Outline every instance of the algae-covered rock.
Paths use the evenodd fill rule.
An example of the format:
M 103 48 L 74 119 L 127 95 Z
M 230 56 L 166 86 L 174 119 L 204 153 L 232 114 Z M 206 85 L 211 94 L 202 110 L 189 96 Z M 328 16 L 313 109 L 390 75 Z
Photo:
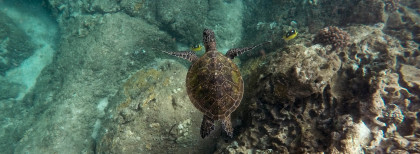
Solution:
M 406 65 L 402 65 L 400 69 L 400 73 L 401 71 L 403 81 L 409 86 L 407 87 L 413 88 L 419 90 L 420 90 L 420 69 L 415 67 L 416 66 Z
M 357 3 L 353 9 L 352 11 L 351 9 L 352 14 L 348 17 L 353 23 L 372 24 L 386 21 L 385 9 L 385 5 L 383 1 L 379 0 L 370 0 L 368 1 L 357 1 Z
M 214 1 L 210 1 L 198 0 L 193 3 L 189 1 L 158 0 L 150 3 L 156 3 L 156 20 L 160 26 L 166 30 L 180 42 L 189 45 L 194 45 L 200 43 L 202 39 L 202 30 L 206 28 L 214 29 L 218 42 L 218 46 L 224 49 L 240 43 L 241 39 L 242 39 L 243 29 L 242 25 L 244 6 L 243 2 L 239 0 L 227 1 L 218 0 Z M 227 51 L 222 50 L 221 52 L 225 52 Z
M 25 86 L 18 83 L 14 83 L 0 78 L 0 85 L 3 85 L 1 86 L 0 87 L 0 91 L 1 95 L 0 96 L 0 100 L 3 99 L 17 98 L 21 91 Z
M 123 101 L 121 97 L 113 97 L 128 77 L 130 72 L 133 72 L 153 61 L 153 57 L 166 47 L 170 47 L 174 44 L 168 43 L 162 45 L 160 41 L 154 41 L 160 38 L 161 41 L 170 40 L 167 33 L 163 32 L 139 18 L 134 18 L 122 13 L 91 16 L 87 15 L 82 15 L 66 20 L 63 16 L 60 25 L 65 25 L 59 28 L 62 33 L 60 44 L 52 64 L 46 67 L 42 74 L 38 77 L 37 84 L 31 93 L 24 100 L 24 104 L 30 107 L 32 112 L 25 117 L 30 120 L 22 133 L 14 149 L 14 153 L 24 153 L 28 152 L 39 153 L 46 151 L 53 153 L 63 151 L 70 153 L 94 153 L 96 140 L 101 137 L 98 132 L 103 126 L 103 118 L 110 116 L 107 110 L 116 110 L 110 106 Z M 77 32 L 79 28 L 86 28 L 89 35 L 80 36 Z M 86 22 L 93 26 L 88 27 L 83 26 Z M 114 27 L 120 27 L 117 33 Z M 31 120 L 35 116 L 38 120 Z
M 7 70 L 17 67 L 21 64 L 24 60 L 32 55 L 36 48 L 33 42 L 31 42 L 31 38 L 10 18 L 4 13 L 0 12 L 0 75 L 4 75 Z
M 125 100 L 121 102 L 112 112 L 112 116 L 107 122 L 103 133 L 103 137 L 99 140 L 96 148 L 98 152 L 125 153 L 186 153 L 190 152 L 197 153 L 208 153 L 214 148 L 215 142 L 215 138 L 211 137 L 205 140 L 201 139 L 199 131 L 202 115 L 192 104 L 189 100 L 186 92 L 185 81 L 187 70 L 183 65 L 171 60 L 162 60 L 145 67 L 132 75 L 122 86 L 120 93 Z
M 0 120 L 3 128 L 0 132 L 6 139 L 1 142 L 0 149 L 7 149 L 6 153 L 210 153 L 215 152 L 221 153 L 419 153 L 419 98 L 417 74 L 420 65 L 418 45 L 420 35 L 417 12 L 419 4 L 416 0 L 405 0 L 398 4 L 399 0 L 323 1 L 310 0 L 282 1 L 199 0 L 194 2 L 166 0 L 47 0 L 41 5 L 49 8 L 59 25 L 61 37 L 54 60 L 37 79 L 37 84 L 21 103 L 8 100 L 0 105 L 4 109 L 1 116 L 10 116 Z M 265 56 L 242 61 L 242 70 L 246 85 L 243 103 L 233 115 L 235 131 L 232 139 L 220 139 L 215 147 L 218 133 L 205 140 L 199 137 L 199 126 L 202 116 L 190 103 L 184 88 L 186 68 L 175 61 L 161 60 L 163 51 L 200 42 L 203 28 L 211 28 L 215 30 L 220 47 L 273 40 L 273 46 L 261 52 Z M 349 33 L 348 46 L 333 51 L 310 42 L 315 32 L 326 26 L 338 26 Z M 9 30 L 10 21 L 6 20 L 0 24 L 7 27 L 0 29 L 0 55 L 6 52 L 7 47 L 22 47 L 28 51 L 33 47 L 20 44 L 29 40 L 23 39 L 12 43 L 12 39 L 3 37 Z M 1 82 L 12 89 L 0 89 L 1 97 L 6 99 L 15 96 L 20 85 L 8 82 Z M 282 39 L 283 31 L 294 27 L 299 33 L 296 39 L 286 42 Z M 371 25 L 354 25 L 354 23 Z

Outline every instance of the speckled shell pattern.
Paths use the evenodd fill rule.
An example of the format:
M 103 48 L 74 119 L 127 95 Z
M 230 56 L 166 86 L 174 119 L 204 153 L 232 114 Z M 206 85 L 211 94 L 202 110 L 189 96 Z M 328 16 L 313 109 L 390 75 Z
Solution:
M 227 57 L 216 50 L 209 50 L 200 58 L 192 64 L 187 74 L 186 81 L 187 90 L 189 98 L 196 108 L 212 119 L 217 120 L 223 119 L 231 114 L 239 105 L 242 99 L 244 89 L 243 80 L 237 66 Z

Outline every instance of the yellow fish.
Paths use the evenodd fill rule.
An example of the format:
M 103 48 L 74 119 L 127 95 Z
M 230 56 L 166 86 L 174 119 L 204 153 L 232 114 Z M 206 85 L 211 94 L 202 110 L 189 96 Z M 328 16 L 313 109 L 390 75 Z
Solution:
M 192 51 L 197 52 L 202 50 L 202 46 L 199 44 L 195 45 L 194 44 L 191 48 Z
M 297 36 L 298 32 L 294 29 L 291 30 L 284 35 L 283 38 L 285 41 L 288 41 L 295 38 Z

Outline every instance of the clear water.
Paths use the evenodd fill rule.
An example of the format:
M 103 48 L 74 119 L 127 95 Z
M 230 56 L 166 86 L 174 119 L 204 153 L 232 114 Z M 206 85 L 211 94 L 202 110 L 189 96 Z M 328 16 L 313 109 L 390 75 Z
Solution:
M 342 0 L 334 1 L 320 0 L 264 1 L 260 0 L 162 1 L 138 0 L 108 1 L 92 0 L 63 1 L 55 0 L 0 0 L 0 153 L 313 153 L 317 152 L 336 153 L 418 153 L 420 129 L 418 119 L 420 108 L 420 2 L 416 0 Z M 212 36 L 202 33 L 206 29 L 213 31 L 217 50 L 223 56 L 198 59 L 209 56 Z M 202 126 L 203 121 L 212 124 Z M 214 122 L 214 131 L 210 127 Z

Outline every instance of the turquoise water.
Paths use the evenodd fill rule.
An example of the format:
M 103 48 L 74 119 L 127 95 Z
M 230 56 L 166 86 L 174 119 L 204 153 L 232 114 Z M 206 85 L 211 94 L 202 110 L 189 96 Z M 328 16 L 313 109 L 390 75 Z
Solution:
M 420 2 L 416 0 L 340 0 L 336 1 L 316 0 L 285 1 L 267 0 L 211 0 L 207 1 L 135 0 L 108 1 L 92 0 L 62 1 L 58 0 L 0 0 L 0 153 L 220 153 L 419 153 L 420 116 Z

